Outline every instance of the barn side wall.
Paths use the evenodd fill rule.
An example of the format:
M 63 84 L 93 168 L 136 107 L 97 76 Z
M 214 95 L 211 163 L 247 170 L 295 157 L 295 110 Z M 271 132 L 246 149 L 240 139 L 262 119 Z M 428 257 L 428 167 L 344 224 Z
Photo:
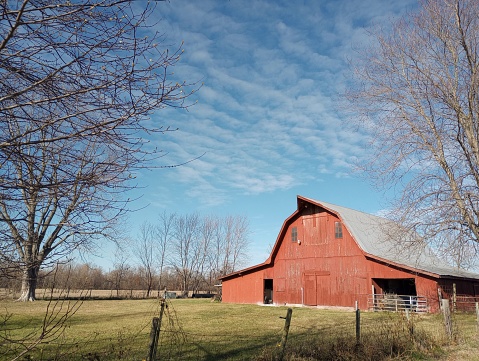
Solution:
M 264 302 L 264 279 L 269 279 L 268 275 L 272 273 L 272 269 L 265 268 L 261 268 L 255 271 L 236 276 L 235 278 L 229 279 L 224 279 L 222 282 L 222 302 L 229 303 L 247 303 L 251 304 Z
M 469 311 L 475 311 L 475 302 L 479 302 L 479 280 L 473 280 L 475 281 L 460 279 L 448 278 L 440 279 L 439 286 L 439 291 L 442 298 L 450 299 L 452 307 L 458 310 Z M 455 289 L 455 295 L 453 294 Z
M 438 279 L 434 277 L 422 274 L 417 274 L 417 273 L 393 266 L 374 260 L 369 260 L 368 265 L 368 271 L 370 275 L 374 275 L 374 279 L 382 278 L 383 279 L 414 279 L 414 282 L 416 290 L 416 295 L 419 296 L 426 297 L 428 302 L 428 308 L 430 312 L 435 312 L 439 309 L 438 294 Z M 370 285 L 374 284 L 372 278 Z M 370 293 L 372 293 L 372 287 Z

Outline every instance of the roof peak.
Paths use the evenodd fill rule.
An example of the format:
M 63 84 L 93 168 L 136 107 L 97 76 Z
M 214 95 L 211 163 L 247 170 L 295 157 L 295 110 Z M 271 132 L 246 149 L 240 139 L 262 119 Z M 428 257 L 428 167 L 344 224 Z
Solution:
M 300 210 L 299 205 L 300 200 L 318 205 L 335 214 L 343 223 L 360 248 L 368 255 L 377 258 L 394 263 L 418 269 L 443 276 L 479 278 L 479 275 L 460 269 L 455 268 L 449 265 L 439 258 L 427 244 L 428 243 L 417 234 L 406 229 L 396 222 L 390 219 L 360 211 L 350 208 L 329 203 L 298 195 L 298 211 Z

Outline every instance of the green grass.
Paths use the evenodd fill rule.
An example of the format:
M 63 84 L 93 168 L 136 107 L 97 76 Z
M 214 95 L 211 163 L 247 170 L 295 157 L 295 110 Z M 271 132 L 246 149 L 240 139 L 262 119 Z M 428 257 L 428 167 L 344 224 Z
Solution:
M 410 332 L 404 314 L 361 312 L 361 344 L 356 344 L 354 312 L 308 308 L 293 308 L 291 325 L 284 360 L 296 361 L 321 360 L 479 360 L 477 350 L 478 341 L 475 316 L 467 314 L 456 314 L 454 318 L 456 337 L 450 342 L 445 336 L 440 315 L 413 315 L 414 332 Z M 278 359 L 281 350 L 278 346 L 281 339 L 287 307 L 224 304 L 205 300 L 179 300 L 170 300 L 163 316 L 158 354 L 160 360 L 247 360 L 266 361 Z M 152 318 L 159 315 L 159 300 L 145 300 L 100 300 L 84 301 L 74 315 L 66 321 L 61 333 L 49 335 L 30 352 L 22 356 L 19 360 L 146 360 Z M 4 300 L 0 302 L 1 315 L 4 322 L 0 324 L 0 360 L 9 360 L 36 341 L 41 332 L 47 307 L 51 307 L 49 315 L 59 312 L 54 321 L 59 319 L 69 307 L 67 303 L 50 304 L 46 301 L 23 303 Z

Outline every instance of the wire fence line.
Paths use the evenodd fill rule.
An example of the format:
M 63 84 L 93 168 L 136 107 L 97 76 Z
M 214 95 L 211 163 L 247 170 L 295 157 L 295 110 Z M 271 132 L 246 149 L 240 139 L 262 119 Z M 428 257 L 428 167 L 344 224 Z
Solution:
M 234 345 L 242 345 L 247 344 L 257 348 L 256 353 L 260 352 L 262 348 L 278 346 L 282 337 L 283 323 L 278 322 L 278 327 L 265 334 L 254 334 L 249 328 L 242 331 L 240 323 L 237 328 L 219 333 L 215 331 L 196 332 L 186 331 L 181 325 L 181 318 L 172 307 L 168 307 L 167 317 L 163 324 L 158 345 L 158 360 L 196 360 L 227 359 L 226 354 L 243 351 L 240 346 L 235 350 Z M 404 313 L 394 314 L 387 312 L 378 312 L 378 317 L 371 317 L 363 318 L 360 322 L 361 340 L 392 340 L 396 342 L 410 342 L 413 330 L 412 324 L 415 320 L 408 319 Z M 351 313 L 344 312 L 344 316 L 341 321 L 333 324 L 317 324 L 310 326 L 295 322 L 293 315 L 289 332 L 292 342 L 312 339 L 319 340 L 326 344 L 336 343 L 346 339 L 354 341 L 357 327 L 355 319 L 351 317 Z M 441 332 L 439 325 L 434 332 Z M 421 317 L 419 314 L 412 317 Z
M 270 307 L 230 305 L 213 302 L 182 300 L 160 300 L 148 303 L 146 309 L 128 311 L 132 318 L 138 318 L 134 328 L 118 323 L 118 329 L 110 328 L 113 332 L 102 332 L 101 325 L 87 337 L 79 335 L 76 340 L 62 339 L 49 344 L 54 347 L 58 347 L 60 358 L 47 358 L 53 360 L 67 359 L 69 355 L 71 360 L 85 360 L 146 360 L 148 353 L 148 334 L 152 326 L 152 319 L 160 315 L 162 301 L 165 305 L 157 345 L 157 352 L 151 361 L 164 360 L 204 361 L 219 360 L 278 360 L 264 356 L 278 351 L 284 336 L 286 306 Z M 362 312 L 360 320 L 360 343 L 356 334 L 357 325 L 354 313 L 350 311 L 312 309 L 308 307 L 294 307 L 285 351 L 298 353 L 297 348 L 337 349 L 349 348 L 351 353 L 357 351 L 356 344 L 373 345 L 385 344 L 384 348 L 403 350 L 410 343 L 425 343 L 422 332 L 426 324 L 428 332 L 441 337 L 445 334 L 442 315 L 428 315 L 412 313 L 408 315 L 404 312 Z M 452 323 L 456 335 L 466 332 L 463 323 L 462 312 L 452 313 Z M 471 326 L 467 332 L 476 332 L 474 319 L 469 313 L 468 320 Z M 322 358 L 318 356 L 310 356 L 309 360 L 333 359 L 330 354 Z M 119 302 L 116 307 L 122 307 Z
M 181 317 L 168 301 L 167 311 L 165 314 L 164 322 L 162 322 L 160 336 L 158 342 L 157 360 L 197 360 L 217 358 L 224 354 L 226 350 L 234 349 L 234 344 L 250 344 L 256 336 L 250 332 L 242 332 L 240 327 L 219 333 L 214 332 L 205 332 L 185 331 L 182 325 Z M 279 328 L 274 337 L 279 340 L 281 336 Z M 263 343 L 264 337 L 258 337 L 258 341 Z

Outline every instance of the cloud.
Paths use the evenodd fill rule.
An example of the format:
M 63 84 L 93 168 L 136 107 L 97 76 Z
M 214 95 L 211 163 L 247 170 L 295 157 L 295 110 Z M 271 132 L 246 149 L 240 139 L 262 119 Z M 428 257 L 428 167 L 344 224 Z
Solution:
M 352 45 L 365 39 L 364 27 L 393 15 L 396 7 L 378 0 L 365 2 L 355 0 L 298 4 L 294 2 L 257 1 L 246 6 L 238 1 L 221 2 L 213 1 L 192 2 L 178 1 L 167 4 L 163 13 L 168 35 L 170 40 L 185 41 L 185 53 L 174 75 L 181 78 L 204 81 L 204 86 L 195 96 L 199 103 L 188 111 L 166 110 L 154 115 L 180 131 L 157 137 L 154 141 L 170 153 L 160 162 L 182 163 L 204 154 L 201 158 L 171 171 L 164 175 L 168 182 L 183 187 L 185 195 L 199 200 L 206 205 L 221 204 L 231 198 L 231 194 L 258 194 L 290 189 L 324 174 L 333 174 L 337 177 L 349 177 L 356 160 L 368 152 L 363 146 L 365 135 L 347 128 L 336 106 L 336 99 L 343 86 L 344 74 L 348 71 L 346 57 L 354 56 L 351 51 Z

